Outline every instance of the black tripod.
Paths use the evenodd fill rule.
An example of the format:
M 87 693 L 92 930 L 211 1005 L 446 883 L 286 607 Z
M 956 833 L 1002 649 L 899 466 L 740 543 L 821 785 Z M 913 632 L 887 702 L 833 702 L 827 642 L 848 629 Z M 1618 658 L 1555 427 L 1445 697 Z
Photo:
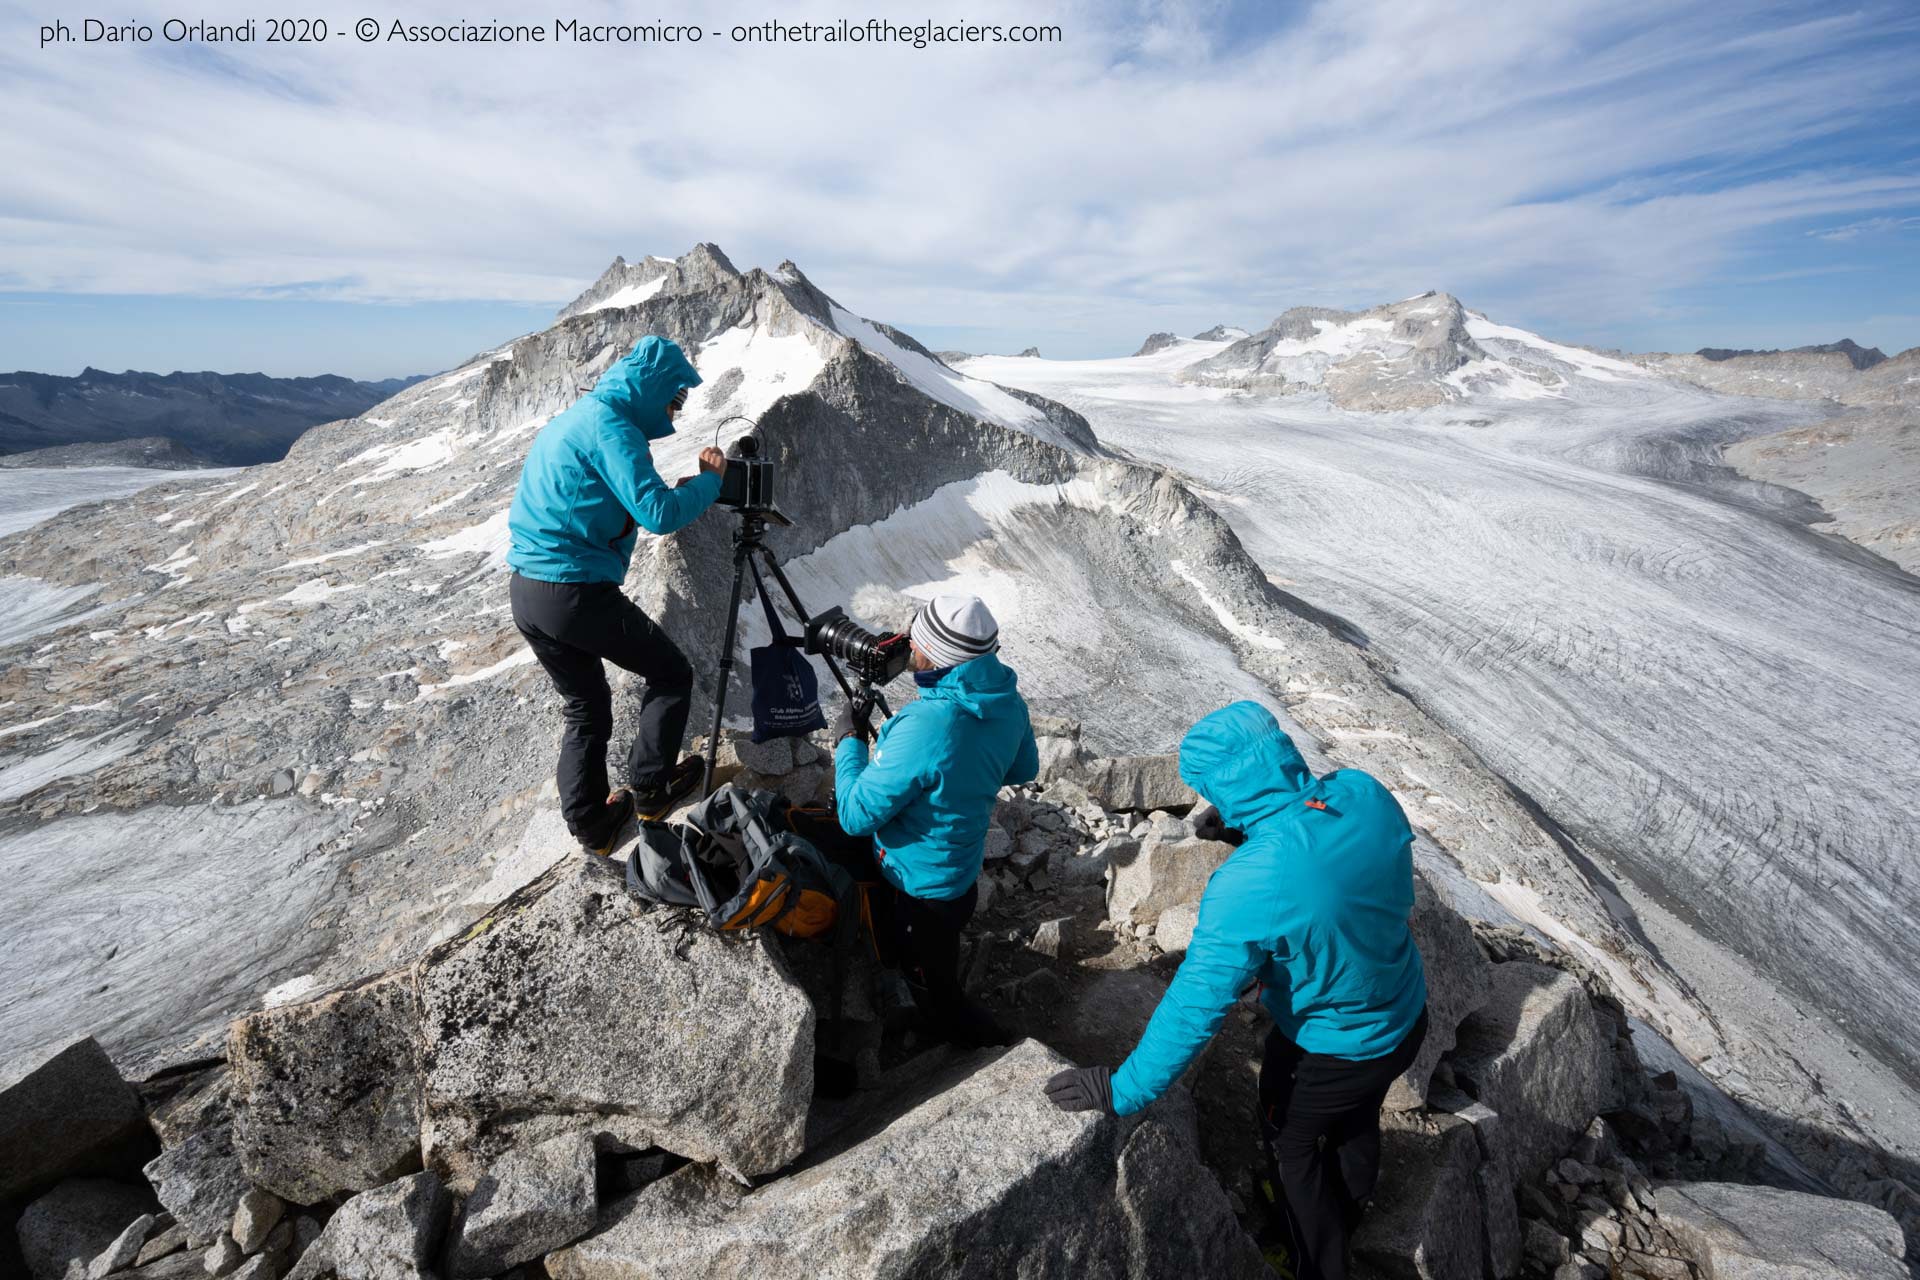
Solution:
M 746 576 L 751 573 L 757 589 L 764 596 L 767 587 L 753 558 L 757 555 L 778 584 L 803 630 L 810 616 L 763 538 L 770 522 L 789 527 L 793 522 L 771 506 L 739 508 L 741 523 L 734 535 L 734 573 L 726 626 L 719 656 L 717 685 L 713 701 L 714 717 L 706 753 L 703 796 L 713 793 L 719 741 L 733 666 L 738 617 Z M 864 719 L 871 707 L 878 705 L 885 714 L 890 713 L 882 694 L 864 679 L 857 686 L 851 683 L 831 654 L 822 655 L 837 684 L 855 708 L 856 719 Z

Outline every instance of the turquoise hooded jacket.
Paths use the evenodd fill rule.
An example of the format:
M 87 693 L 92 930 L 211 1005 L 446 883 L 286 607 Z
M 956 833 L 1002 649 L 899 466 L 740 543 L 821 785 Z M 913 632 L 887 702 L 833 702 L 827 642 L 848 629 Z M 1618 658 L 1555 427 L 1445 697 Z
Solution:
M 1422 961 L 1409 926 L 1413 897 L 1410 825 L 1384 785 L 1362 771 L 1342 769 L 1317 779 L 1268 709 L 1244 700 L 1205 717 L 1187 733 L 1180 748 L 1180 775 L 1247 839 L 1211 877 L 1200 904 L 1197 925 L 1183 962 L 1134 1051 L 1111 1078 L 1113 1105 L 1120 1115 L 1140 1110 L 1178 1079 L 1217 1030 L 1230 1006 L 1256 981 L 1279 1032 L 1308 1052 L 1354 1060 L 1377 1058 L 1397 1048 L 1425 1010 L 1427 993 Z
M 991 653 L 953 667 L 879 728 L 871 750 L 855 736 L 844 739 L 835 750 L 836 800 L 840 825 L 850 834 L 875 837 L 883 876 L 915 898 L 949 900 L 963 896 L 980 875 L 986 836 L 1000 787 L 1034 780 L 1038 772 L 1038 752 L 1026 704 L 1018 692 L 1016 674 Z
M 647 443 L 674 432 L 666 407 L 679 390 L 699 385 L 701 378 L 676 343 L 648 335 L 601 376 L 592 390 L 544 426 L 529 449 L 510 511 L 508 564 L 526 577 L 552 582 L 624 582 L 639 527 L 661 536 L 686 526 L 711 505 L 719 493 L 720 477 L 704 471 L 679 488 L 669 487 L 656 472 Z

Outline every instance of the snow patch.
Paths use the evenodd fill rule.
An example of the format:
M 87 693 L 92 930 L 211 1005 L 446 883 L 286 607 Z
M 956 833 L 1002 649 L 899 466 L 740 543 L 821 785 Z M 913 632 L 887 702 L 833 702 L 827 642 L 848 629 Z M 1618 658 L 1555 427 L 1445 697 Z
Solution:
M 834 328 L 894 366 L 911 384 L 938 401 L 978 419 L 1033 435 L 1070 450 L 1072 444 L 1049 423 L 1044 413 L 998 385 L 957 372 L 937 360 L 900 346 L 871 323 L 835 305 L 831 312 Z
M 419 550 L 431 558 L 442 558 L 465 553 L 483 553 L 490 568 L 504 568 L 511 539 L 509 524 L 510 507 L 499 510 L 485 520 L 444 537 L 421 543 Z
M 704 382 L 692 390 L 674 439 L 703 435 L 699 427 L 703 419 L 710 426 L 700 444 L 711 443 L 711 423 L 733 413 L 756 419 L 780 397 L 806 389 L 824 368 L 825 359 L 812 338 L 803 332 L 775 336 L 749 321 L 702 340 L 694 363 Z M 724 374 L 738 369 L 742 381 L 721 401 L 715 399 Z M 657 454 L 662 442 L 654 442 Z
M 534 663 L 535 657 L 530 648 L 520 648 L 505 658 L 486 667 L 454 676 L 440 683 L 424 683 L 419 685 L 420 698 L 434 697 L 447 689 L 459 687 L 490 679 L 507 671 Z
M 585 309 L 581 315 L 610 309 L 636 306 L 656 295 L 664 285 L 666 278 L 664 274 L 650 281 L 626 286 L 607 298 Z
M 1628 378 L 1646 378 L 1646 371 L 1636 365 L 1579 348 L 1556 343 L 1525 330 L 1496 323 L 1477 313 L 1467 312 L 1466 327 L 1469 336 L 1477 342 L 1496 341 L 1527 347 L 1572 367 L 1576 373 L 1595 380 L 1611 382 Z
M 236 611 L 237 616 L 244 616 L 275 603 L 285 603 L 297 606 L 307 606 L 325 603 L 335 597 L 364 589 L 358 584 L 342 584 L 336 587 L 329 585 L 324 578 L 314 578 L 300 584 L 286 593 L 271 600 L 256 601 L 241 604 Z
M 262 1007 L 269 1009 L 302 1001 L 324 989 L 324 985 L 316 975 L 308 973 L 284 981 L 266 991 L 262 996 Z
M 1281 641 L 1240 621 L 1226 605 L 1211 594 L 1201 579 L 1180 558 L 1169 561 L 1169 567 L 1191 586 L 1225 629 L 1237 638 L 1256 647 L 1274 650 L 1284 650 L 1287 646 Z
M 377 540 L 341 550 L 293 560 L 279 566 L 269 572 L 277 572 L 324 563 L 334 560 L 355 556 L 376 548 L 387 545 L 384 540 Z
M 49 631 L 78 622 L 104 611 L 105 606 L 77 613 L 72 612 L 73 608 L 102 590 L 99 585 L 63 586 L 28 577 L 0 577 L 0 648 L 18 644 Z
M 0 762 L 0 803 L 10 803 L 60 780 L 91 774 L 133 753 L 141 746 L 142 736 L 138 730 L 127 731 L 115 729 L 94 737 L 67 741 L 34 755 Z

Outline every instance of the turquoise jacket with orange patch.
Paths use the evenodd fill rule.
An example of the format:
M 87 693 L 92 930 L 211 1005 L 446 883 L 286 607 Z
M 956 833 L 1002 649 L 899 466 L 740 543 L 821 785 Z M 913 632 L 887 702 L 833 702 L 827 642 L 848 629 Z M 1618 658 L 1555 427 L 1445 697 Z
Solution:
M 1121 1115 L 1137 1111 L 1164 1092 L 1204 1048 L 1235 1001 L 1257 981 L 1279 1032 L 1308 1052 L 1355 1060 L 1378 1058 L 1397 1048 L 1425 1010 L 1427 994 L 1422 961 L 1408 923 L 1413 904 L 1412 831 L 1398 804 L 1383 785 L 1363 771 L 1344 769 L 1316 778 L 1270 711 L 1245 700 L 1206 716 L 1187 733 L 1180 747 L 1180 777 L 1218 809 L 1225 824 L 1246 833 L 1246 840 L 1211 877 L 1200 903 L 1198 921 L 1184 960 L 1134 1051 L 1112 1076 L 1112 1104 Z

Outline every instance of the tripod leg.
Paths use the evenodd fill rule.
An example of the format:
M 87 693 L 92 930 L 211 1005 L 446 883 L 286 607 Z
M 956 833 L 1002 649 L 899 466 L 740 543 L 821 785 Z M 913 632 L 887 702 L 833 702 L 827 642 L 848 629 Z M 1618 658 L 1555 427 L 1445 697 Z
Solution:
M 764 562 L 783 591 L 803 630 L 810 616 L 771 550 L 762 545 L 757 548 L 761 552 Z M 836 682 L 850 702 L 856 700 L 856 693 L 833 657 L 827 654 L 821 654 Z
M 707 750 L 705 774 L 703 781 L 703 796 L 711 794 L 715 787 L 718 747 L 725 711 L 727 692 L 734 663 L 734 651 L 737 634 L 737 618 L 741 602 L 751 543 L 743 539 L 736 542 L 732 588 L 723 642 L 720 651 L 717 682 L 713 700 L 714 717 Z

